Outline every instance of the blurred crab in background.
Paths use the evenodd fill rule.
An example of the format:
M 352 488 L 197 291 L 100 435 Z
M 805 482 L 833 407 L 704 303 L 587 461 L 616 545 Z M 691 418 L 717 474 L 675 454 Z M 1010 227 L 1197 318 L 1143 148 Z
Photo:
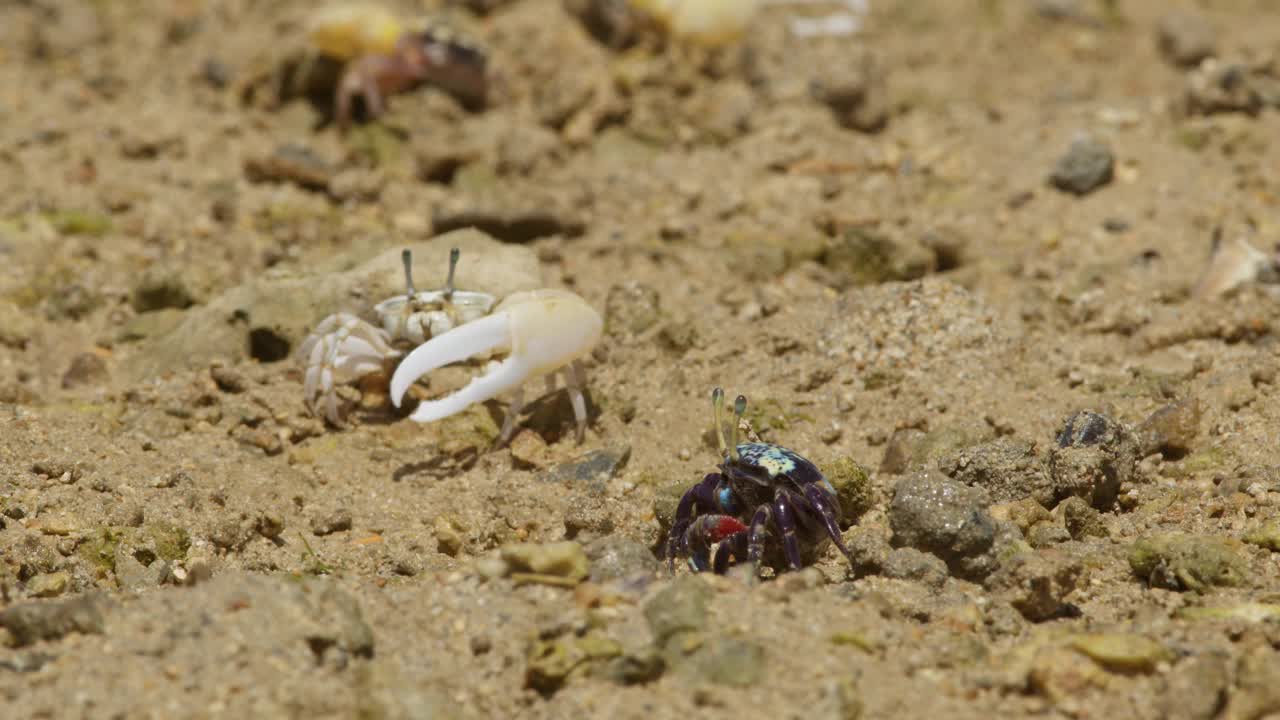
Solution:
M 457 248 L 451 249 L 448 276 L 443 289 L 419 293 L 413 286 L 410 251 L 402 253 L 407 293 L 383 301 L 374 308 L 379 326 L 346 312 L 327 316 L 301 344 L 297 357 L 305 365 L 304 400 L 309 410 L 337 426 L 342 426 L 335 385 L 388 369 L 392 363 L 399 362 L 389 384 L 392 403 L 399 408 L 410 386 L 433 370 L 457 362 L 501 356 L 501 360 L 489 360 L 484 374 L 450 396 L 422 402 L 409 418 L 420 423 L 439 420 L 508 391 L 514 391 L 497 443 L 504 444 L 512 435 L 525 398 L 522 386 L 527 380 L 546 377 L 546 393 L 554 391 L 556 374 L 563 374 L 577 425 L 577 442 L 584 440 L 587 419 L 584 358 L 595 346 L 603 331 L 603 318 L 578 295 L 562 289 L 545 289 L 513 293 L 499 303 L 487 293 L 456 290 L 453 283 L 460 252 Z M 416 346 L 406 357 L 402 348 Z
M 399 359 L 404 353 L 397 345 L 420 345 L 435 337 L 488 314 L 496 302 L 494 297 L 485 293 L 455 290 L 454 276 L 461 252 L 456 248 L 452 248 L 448 273 L 443 289 L 418 293 L 415 289 L 412 277 L 412 257 L 407 249 L 402 254 L 407 292 L 378 303 L 374 309 L 379 325 L 374 325 L 350 313 L 336 313 L 325 318 L 301 344 L 297 357 L 305 364 L 304 399 L 309 410 L 318 416 L 322 407 L 324 417 L 337 426 L 341 425 L 335 386 L 384 369 L 387 363 Z
M 761 9 L 770 6 L 815 6 L 821 8 L 837 8 L 834 12 L 816 17 L 790 17 L 789 23 L 792 34 L 798 37 L 841 36 L 856 34 L 861 28 L 862 20 L 868 11 L 869 0 L 628 0 L 631 7 L 656 25 L 665 33 L 680 40 L 707 47 L 725 46 L 740 40 Z M 597 2 L 616 3 L 620 0 L 597 0 Z
M 373 120 L 384 112 L 387 97 L 428 83 L 449 93 L 469 108 L 482 107 L 487 95 L 487 55 L 482 49 L 445 26 L 424 19 L 407 24 L 386 8 L 371 4 L 339 4 L 320 9 L 306 21 L 306 49 L 273 74 L 279 100 L 301 95 L 333 95 L 333 117 L 342 130 L 350 126 L 357 97 L 363 103 L 364 116 Z
M 834 487 L 811 462 L 790 450 L 771 443 L 753 442 L 738 444 L 738 430 L 746 405 L 746 397 L 739 395 L 734 405 L 735 417 L 726 440 L 723 423 L 724 392 L 718 387 L 712 393 L 714 428 L 722 458 L 718 472 L 710 473 L 681 496 L 668 536 L 665 555 L 674 571 L 675 557 L 685 556 L 694 572 L 710 570 L 723 575 L 729 567 L 745 559 L 755 571 L 764 555 L 766 538 L 773 535 L 781 541 L 783 556 L 790 569 L 799 570 L 802 564 L 802 542 L 816 547 L 829 539 L 853 562 L 838 530 L 842 512 Z M 713 561 L 711 547 L 718 544 Z

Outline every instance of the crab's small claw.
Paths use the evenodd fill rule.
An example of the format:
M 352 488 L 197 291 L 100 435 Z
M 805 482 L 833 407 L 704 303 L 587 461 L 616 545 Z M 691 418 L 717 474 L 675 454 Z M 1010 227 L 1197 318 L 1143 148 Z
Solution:
M 444 418 L 505 392 L 518 389 L 526 380 L 550 374 L 568 366 L 567 376 L 581 435 L 586 423 L 585 406 L 581 400 L 580 358 L 590 352 L 602 334 L 603 322 L 599 314 L 577 295 L 563 290 L 539 290 L 515 294 L 499 305 L 493 314 L 464 324 L 421 345 L 404 358 L 391 379 L 390 388 L 392 403 L 399 407 L 407 390 L 417 379 L 440 367 L 488 352 L 509 355 L 489 371 L 449 397 L 422 403 L 409 418 L 419 422 L 428 422 Z M 504 441 L 512 429 L 511 416 L 519 411 L 522 396 L 517 392 L 502 434 Z

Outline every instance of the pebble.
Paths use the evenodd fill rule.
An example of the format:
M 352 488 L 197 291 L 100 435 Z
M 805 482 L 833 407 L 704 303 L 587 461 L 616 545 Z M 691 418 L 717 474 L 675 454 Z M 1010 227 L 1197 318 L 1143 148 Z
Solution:
M 614 446 L 590 451 L 581 457 L 550 469 L 536 476 L 542 481 L 567 484 L 574 487 L 580 487 L 603 493 L 608 482 L 616 477 L 618 473 L 625 467 L 631 455 L 631 447 L 629 443 L 623 442 Z
M 995 569 L 995 561 L 990 553 L 996 536 L 996 523 L 986 509 L 990 503 L 985 492 L 954 481 L 936 472 L 920 471 L 900 480 L 895 487 L 888 514 L 893 534 L 892 541 L 895 546 L 907 546 L 935 554 L 947 563 L 952 573 L 960 577 L 980 579 Z
M 102 384 L 108 378 L 108 371 L 106 361 L 96 353 L 90 352 L 77 353 L 73 358 L 70 365 L 62 377 L 61 384 L 64 389 L 69 389 Z
M 1236 539 L 1210 535 L 1193 535 L 1182 533 L 1164 533 L 1141 538 L 1131 547 L 1128 556 L 1130 567 L 1136 575 L 1153 586 L 1175 590 L 1206 591 L 1214 587 L 1238 586 L 1247 584 L 1251 574 L 1248 559 L 1243 553 L 1243 545 Z
M 1207 19 L 1199 15 L 1185 12 L 1173 12 L 1162 17 L 1157 24 L 1157 41 L 1159 49 L 1166 59 L 1177 66 L 1185 68 L 1193 67 L 1214 54 L 1216 42 L 1215 32 Z
M 353 524 L 351 511 L 346 508 L 339 508 L 331 511 L 317 514 L 312 516 L 309 524 L 314 535 L 323 536 L 351 529 Z
M 559 578 L 575 584 L 587 578 L 590 571 L 590 563 L 584 550 L 580 543 L 569 541 L 541 544 L 529 543 L 504 545 L 500 551 L 500 556 L 508 571 L 513 577 L 522 575 L 531 576 L 527 579 L 536 581 L 540 578 Z
M 1102 634 L 1087 634 L 1074 636 L 1069 642 L 1070 646 L 1087 656 L 1109 671 L 1124 673 L 1149 673 L 1154 671 L 1160 663 L 1174 660 L 1174 653 L 1162 644 L 1140 635 L 1124 633 L 1104 633 Z
M 1059 158 L 1050 175 L 1049 182 L 1057 189 L 1080 196 L 1087 194 L 1109 183 L 1113 179 L 1114 163 L 1114 155 L 1109 145 L 1092 134 L 1080 133 L 1072 141 L 1066 153 Z

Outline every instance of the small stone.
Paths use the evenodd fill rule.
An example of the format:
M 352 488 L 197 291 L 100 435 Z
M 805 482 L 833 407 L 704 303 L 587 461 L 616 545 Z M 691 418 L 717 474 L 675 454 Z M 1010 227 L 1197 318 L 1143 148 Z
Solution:
M 1174 653 L 1162 644 L 1139 635 L 1119 633 L 1091 634 L 1074 636 L 1070 641 L 1070 646 L 1086 655 L 1107 670 L 1122 673 L 1151 673 L 1162 662 L 1174 660 Z
M 590 564 L 583 548 L 579 543 L 570 541 L 542 544 L 529 543 L 506 545 L 501 548 L 500 555 L 511 573 L 530 573 L 536 575 L 562 578 L 576 583 L 588 578 Z
M 1065 527 L 1072 539 L 1082 540 L 1088 537 L 1107 538 L 1110 534 L 1100 513 L 1079 497 L 1070 497 L 1063 501 L 1059 506 Z
M 26 583 L 29 596 L 40 598 L 48 598 L 60 596 L 66 591 L 70 583 L 70 575 L 62 570 L 57 572 L 41 574 L 34 577 Z
M 884 561 L 881 574 L 885 577 L 919 582 L 929 587 L 938 588 L 944 585 L 948 577 L 948 569 L 946 563 L 934 555 L 911 548 L 897 548 L 890 551 Z
M 214 522 L 208 534 L 209 541 L 216 547 L 225 551 L 233 551 L 241 549 L 248 541 L 249 535 L 238 519 L 231 517 L 226 517 Z
M 1210 115 L 1219 113 L 1238 112 L 1255 115 L 1263 108 L 1264 100 L 1259 90 L 1259 79 L 1246 63 L 1208 58 L 1187 76 L 1186 102 L 1188 112 L 1192 114 Z
M 896 546 L 907 546 L 935 554 L 946 562 L 952 573 L 967 579 L 981 579 L 995 569 L 995 560 L 990 554 L 996 535 L 995 522 L 986 509 L 989 503 L 985 492 L 948 479 L 940 474 L 921 471 L 906 477 L 896 485 L 889 509 L 889 519 L 893 534 L 892 542 Z
M 1054 704 L 1059 704 L 1081 696 L 1091 689 L 1107 687 L 1107 676 L 1100 666 L 1082 654 L 1065 647 L 1055 647 L 1044 648 L 1034 656 L 1028 678 L 1029 686 Z
M 252 183 L 279 182 L 290 182 L 304 189 L 326 191 L 335 172 L 330 165 L 307 147 L 294 144 L 286 144 L 278 147 L 272 154 L 247 158 L 243 165 L 245 177 Z
M 66 389 L 101 384 L 106 380 L 108 375 L 106 362 L 101 356 L 92 352 L 82 352 L 73 357 L 71 364 L 64 374 L 61 381 L 62 387 Z
M 1280 552 L 1280 521 L 1272 520 L 1250 530 L 1243 537 L 1244 542 L 1264 548 L 1274 552 Z
M 269 511 L 261 511 L 257 517 L 254 524 L 254 529 L 263 537 L 273 540 L 279 539 L 285 527 L 285 522 L 282 516 L 277 513 Z
M 642 544 L 618 535 L 606 535 L 588 544 L 585 549 L 586 555 L 590 562 L 590 578 L 592 582 L 601 583 L 613 580 L 624 580 L 642 577 L 652 577 L 658 572 L 661 566 L 649 548 Z
M 219 366 L 216 366 L 210 369 L 210 376 L 218 387 L 218 388 L 224 392 L 235 394 L 244 392 L 249 386 L 249 381 L 243 374 L 233 369 Z
M 631 448 L 629 444 L 624 443 L 611 447 L 591 451 L 577 459 L 557 466 L 538 475 L 538 479 L 548 482 L 563 483 L 603 493 L 609 481 L 616 477 L 618 472 L 623 469 L 630 458 Z
M 1054 499 L 1054 489 L 1044 458 L 1039 455 L 1033 443 L 1006 437 L 989 442 L 964 448 L 942 456 L 936 465 L 948 476 L 967 485 L 984 488 L 995 502 L 1011 502 L 1030 497 L 1043 506 L 1051 505 Z
M 1058 160 L 1049 178 L 1051 184 L 1057 189 L 1077 195 L 1084 195 L 1110 182 L 1113 176 L 1114 158 L 1111 148 L 1105 143 L 1091 134 L 1078 134 L 1073 140 L 1066 154 Z
M 442 515 L 435 518 L 432 527 L 437 543 L 438 552 L 455 558 L 464 545 L 464 539 L 462 535 L 462 529 L 458 521 L 448 516 Z
M 1080 497 L 1099 510 L 1111 509 L 1121 488 L 1133 478 L 1137 465 L 1138 443 L 1133 434 L 1123 425 L 1106 415 L 1090 411 L 1081 411 L 1069 416 L 1049 453 L 1048 467 L 1056 501 L 1072 496 Z
M 244 444 L 260 449 L 268 456 L 279 455 L 283 450 L 283 442 L 278 434 L 265 427 L 246 428 L 236 436 Z
M 1128 557 L 1129 564 L 1135 575 L 1156 587 L 1203 592 L 1215 587 L 1232 587 L 1246 584 L 1250 576 L 1249 563 L 1239 540 L 1209 535 L 1191 535 L 1180 533 L 1164 533 L 1140 539 L 1131 548 Z
M 130 302 L 136 312 L 143 313 L 166 309 L 185 309 L 195 304 L 196 299 L 181 271 L 170 267 L 153 266 L 144 271 L 133 291 Z
M 1071 540 L 1069 532 L 1060 524 L 1050 521 L 1035 524 L 1026 532 L 1026 538 L 1031 547 L 1038 549 L 1048 547 Z
M 889 116 L 889 106 L 883 69 L 871 52 L 863 51 L 852 59 L 845 57 L 838 61 L 823 65 L 822 71 L 811 83 L 811 91 L 815 98 L 830 108 L 839 122 L 846 127 L 864 132 L 875 132 L 884 128 Z
M 528 469 L 538 469 L 544 467 L 552 461 L 552 454 L 545 440 L 537 433 L 531 430 L 526 429 L 518 431 L 511 441 L 509 447 L 512 458 L 517 467 Z
M 314 535 L 323 536 L 352 529 L 353 521 L 351 511 L 346 508 L 340 508 L 331 511 L 317 514 L 312 516 L 309 524 Z
M 874 501 L 874 488 L 870 478 L 870 472 L 851 458 L 846 456 L 842 456 L 821 466 L 820 470 L 835 489 L 842 513 L 841 524 L 842 528 L 847 528 L 854 524 L 862 515 L 872 508 Z
M 1181 401 L 1165 405 L 1155 411 L 1135 429 L 1139 444 L 1138 455 L 1144 457 L 1158 451 L 1167 457 L 1180 458 L 1191 451 L 1193 442 L 1197 435 L 1202 414 L 1201 405 L 1197 397 L 1191 397 Z
M 1161 52 L 1172 64 L 1185 68 L 1193 67 L 1214 54 L 1216 40 L 1213 28 L 1203 16 L 1182 12 L 1175 12 L 1166 15 L 1159 20 L 1157 27 L 1157 41 Z

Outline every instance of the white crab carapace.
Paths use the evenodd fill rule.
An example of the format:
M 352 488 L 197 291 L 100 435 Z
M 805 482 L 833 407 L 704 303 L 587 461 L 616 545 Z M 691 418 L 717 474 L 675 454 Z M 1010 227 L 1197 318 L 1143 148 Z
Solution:
M 411 255 L 407 249 L 402 255 L 405 271 L 406 293 L 381 302 L 373 308 L 381 328 L 349 313 L 338 313 L 326 317 L 300 346 L 298 357 L 305 364 L 304 399 L 309 411 L 318 415 L 322 403 L 324 416 L 335 425 L 341 425 L 335 386 L 383 369 L 385 363 L 404 354 L 397 344 L 418 345 L 486 315 L 494 307 L 495 297 L 485 293 L 454 290 L 453 279 L 460 254 L 458 248 L 452 248 L 448 275 L 443 289 L 424 292 L 414 291 L 411 270 Z
M 450 416 L 470 406 L 509 391 L 513 393 L 500 436 L 500 443 L 510 438 L 524 399 L 522 384 L 540 376 L 546 376 L 548 393 L 554 388 L 556 372 L 563 371 L 577 424 L 577 439 L 580 443 L 584 437 L 587 419 L 584 394 L 585 374 L 581 359 L 591 351 L 602 335 L 603 321 L 600 314 L 575 293 L 559 289 L 543 289 L 513 294 L 501 302 L 490 315 L 465 324 L 418 347 L 402 360 L 390 382 L 391 401 L 399 408 L 407 390 L 417 379 L 439 367 L 487 353 L 506 356 L 501 360 L 489 363 L 486 373 L 474 379 L 459 391 L 440 399 L 422 402 L 410 417 L 417 422 L 430 422 Z

